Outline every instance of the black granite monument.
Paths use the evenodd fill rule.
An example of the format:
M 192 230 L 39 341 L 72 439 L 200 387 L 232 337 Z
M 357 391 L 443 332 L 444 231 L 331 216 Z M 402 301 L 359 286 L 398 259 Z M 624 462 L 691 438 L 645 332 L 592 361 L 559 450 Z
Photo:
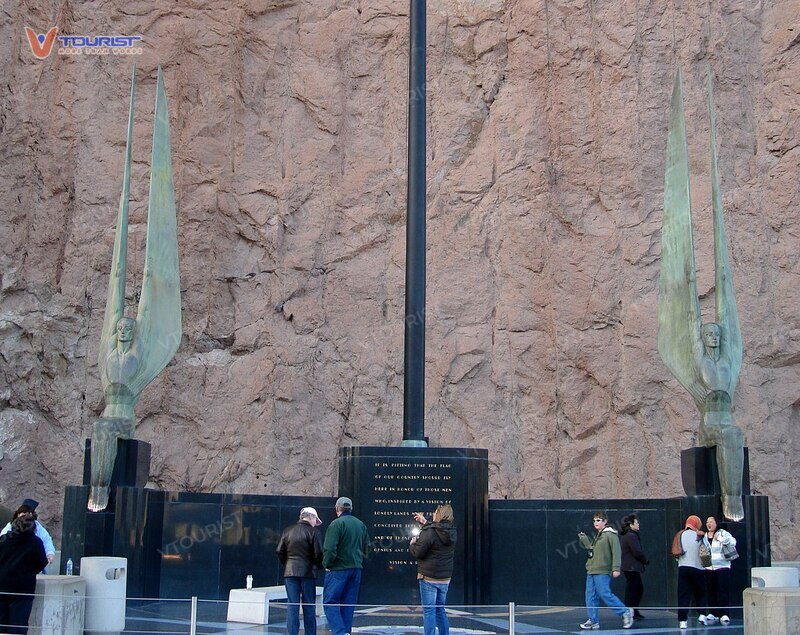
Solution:
M 362 587 L 360 601 L 367 604 L 419 604 L 419 595 L 416 574 L 416 564 L 408 549 L 412 529 L 417 526 L 412 517 L 414 511 L 424 512 L 430 517 L 437 505 L 448 503 L 453 507 L 458 536 L 454 574 L 448 594 L 448 601 L 454 604 L 482 604 L 486 601 L 485 582 L 489 574 L 488 531 L 488 451 L 479 449 L 404 447 L 345 447 L 339 452 L 339 492 L 354 500 L 354 512 L 367 526 L 373 541 L 373 551 L 364 574 L 366 580 Z M 368 584 L 371 579 L 380 584 Z

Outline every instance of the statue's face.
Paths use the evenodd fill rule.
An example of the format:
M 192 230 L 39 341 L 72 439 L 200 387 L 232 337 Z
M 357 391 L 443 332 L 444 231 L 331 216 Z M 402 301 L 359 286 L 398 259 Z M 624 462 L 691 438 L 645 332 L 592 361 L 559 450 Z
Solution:
M 134 320 L 130 318 L 121 318 L 117 323 L 116 328 L 118 341 L 123 342 L 128 342 L 133 339 L 135 324 Z
M 702 330 L 702 336 L 705 345 L 711 348 L 715 348 L 719 347 L 720 337 L 721 332 L 719 327 L 716 323 L 704 324 Z

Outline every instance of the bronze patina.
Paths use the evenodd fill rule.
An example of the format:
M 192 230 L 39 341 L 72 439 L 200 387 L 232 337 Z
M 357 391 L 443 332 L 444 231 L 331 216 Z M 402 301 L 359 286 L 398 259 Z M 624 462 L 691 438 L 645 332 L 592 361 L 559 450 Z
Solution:
M 672 95 L 667 148 L 658 313 L 658 349 L 662 359 L 682 386 L 691 394 L 701 415 L 699 441 L 705 447 L 715 446 L 722 494 L 723 515 L 733 521 L 742 520 L 743 434 L 734 424 L 731 413 L 732 402 L 742 363 L 742 343 L 729 262 L 717 165 L 715 118 L 711 74 L 709 70 L 709 103 L 711 138 L 711 171 L 715 262 L 715 322 L 702 324 L 698 295 L 692 229 L 688 154 L 682 90 L 682 75 L 679 67 Z
M 131 156 L 135 75 L 135 67 L 132 80 L 123 184 L 119 207 L 107 300 L 98 360 L 105 401 L 105 409 L 94 425 L 92 437 L 90 494 L 87 508 L 93 511 L 104 510 L 108 504 L 110 482 L 117 451 L 117 439 L 133 439 L 136 423 L 134 408 L 144 388 L 161 372 L 177 351 L 181 338 L 181 315 L 176 210 L 170 153 L 169 118 L 162 72 L 158 68 L 152 152 L 145 262 L 141 291 L 136 318 L 124 316 Z

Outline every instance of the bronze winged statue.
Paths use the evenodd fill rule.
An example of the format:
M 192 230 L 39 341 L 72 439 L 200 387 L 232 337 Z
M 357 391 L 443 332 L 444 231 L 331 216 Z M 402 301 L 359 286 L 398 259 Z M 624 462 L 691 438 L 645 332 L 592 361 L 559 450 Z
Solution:
M 715 446 L 722 494 L 723 515 L 733 521 L 742 520 L 743 433 L 732 423 L 731 406 L 742 363 L 742 342 L 730 270 L 717 165 L 715 121 L 711 73 L 709 69 L 709 104 L 711 135 L 711 172 L 714 238 L 716 322 L 702 324 L 698 295 L 692 231 L 688 156 L 683 101 L 681 71 L 679 67 L 676 77 L 672 96 L 667 149 L 658 310 L 658 349 L 662 359 L 682 386 L 691 394 L 701 415 L 699 440 L 706 448 Z
M 181 337 L 181 315 L 176 210 L 170 153 L 169 118 L 162 72 L 158 68 L 154 123 L 145 261 L 141 291 L 136 318 L 124 315 L 131 156 L 135 76 L 135 66 L 131 82 L 131 91 L 123 185 L 120 199 L 108 293 L 98 360 L 105 401 L 105 409 L 93 428 L 91 450 L 91 475 L 88 508 L 93 511 L 105 509 L 108 503 L 110 482 L 117 451 L 117 439 L 133 439 L 136 424 L 134 408 L 143 389 L 161 372 L 177 351 Z

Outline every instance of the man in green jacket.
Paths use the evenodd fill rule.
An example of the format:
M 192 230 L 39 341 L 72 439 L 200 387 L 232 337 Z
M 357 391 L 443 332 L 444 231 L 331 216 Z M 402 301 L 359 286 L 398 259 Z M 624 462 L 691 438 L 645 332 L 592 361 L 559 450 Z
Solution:
M 617 614 L 623 617 L 623 629 L 631 628 L 633 621 L 633 610 L 625 607 L 623 603 L 610 589 L 611 577 L 620 577 L 621 561 L 621 552 L 620 543 L 616 530 L 608 526 L 608 518 L 606 512 L 595 512 L 593 519 L 594 528 L 598 532 L 591 542 L 585 533 L 579 532 L 578 536 L 581 546 L 588 551 L 586 566 L 587 574 L 585 595 L 588 617 L 587 621 L 579 625 L 582 630 L 599 629 L 599 605 L 601 600 Z
M 323 566 L 326 570 L 323 595 L 324 610 L 332 635 L 346 635 L 351 633 L 355 606 L 358 600 L 363 562 L 369 547 L 369 537 L 365 524 L 352 515 L 352 502 L 350 498 L 340 497 L 336 502 L 336 510 L 337 518 L 331 523 L 326 532 L 323 548 Z

